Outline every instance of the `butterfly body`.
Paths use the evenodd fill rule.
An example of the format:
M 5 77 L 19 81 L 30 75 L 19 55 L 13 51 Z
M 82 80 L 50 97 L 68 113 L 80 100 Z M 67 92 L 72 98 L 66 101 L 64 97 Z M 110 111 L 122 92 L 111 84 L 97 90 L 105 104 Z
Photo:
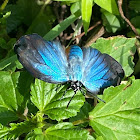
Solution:
M 106 54 L 102 54 L 101 52 L 96 49 L 90 47 L 88 48 L 84 48 L 83 46 L 82 50 L 79 46 L 74 45 L 70 47 L 70 50 L 68 56 L 66 56 L 65 50 L 58 41 L 47 41 L 43 39 L 43 38 L 36 34 L 31 34 L 33 35 L 27 35 L 20 38 L 15 45 L 15 50 L 18 56 L 19 61 L 23 64 L 23 65 L 33 76 L 46 82 L 59 84 L 60 83 L 65 83 L 69 82 L 71 84 L 71 88 L 76 91 L 80 89 L 82 85 L 90 92 L 92 93 L 96 93 L 102 88 L 104 88 L 113 85 L 117 85 L 117 82 L 121 80 L 124 76 L 124 72 L 120 64 L 114 59 L 110 56 Z
M 81 81 L 82 77 L 82 72 L 81 74 L 82 69 L 83 57 L 82 49 L 78 46 L 75 45 L 71 46 L 68 58 L 68 67 L 69 65 L 68 69 L 69 73 L 68 71 L 69 79 L 71 81 Z

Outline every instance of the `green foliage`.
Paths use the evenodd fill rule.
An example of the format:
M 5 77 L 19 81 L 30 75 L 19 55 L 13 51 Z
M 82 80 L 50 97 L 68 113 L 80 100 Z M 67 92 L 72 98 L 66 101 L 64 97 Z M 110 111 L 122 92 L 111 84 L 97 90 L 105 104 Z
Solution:
M 119 14 L 116 1 L 114 0 L 94 0 L 95 3 L 104 9 L 113 14 L 118 15 L 119 15 Z
M 2 124 L 6 124 L 11 121 L 16 120 L 18 119 L 16 113 L 16 112 L 18 109 L 18 103 L 19 103 L 20 106 L 20 104 L 19 102 L 22 100 L 19 100 L 22 99 L 17 97 L 20 96 L 21 96 L 16 90 L 16 84 L 20 73 L 19 72 L 17 73 L 10 74 L 9 72 L 1 71 L 0 74 L 1 79 L 0 84 L 1 89 L 0 90 L 0 108 L 1 118 L 0 120 Z M 20 99 L 18 100 L 17 99 L 17 98 Z
M 6 12 L 11 11 L 11 15 L 6 19 L 7 23 L 7 32 L 10 33 L 10 32 L 18 27 L 24 19 L 24 17 L 22 15 L 22 11 L 20 6 L 18 5 L 8 5 L 5 10 Z
M 140 6 L 139 8 L 140 2 L 140 1 L 135 0 L 131 0 L 129 4 L 129 7 L 134 10 L 139 11 L 140 11 Z
M 114 33 L 121 27 L 119 19 L 118 20 L 117 16 L 113 15 L 113 14 L 108 12 L 108 11 L 101 9 L 102 13 L 102 15 L 103 25 L 107 28 L 105 29 L 109 32 L 113 32 Z
M 0 70 L 4 70 L 15 71 L 16 68 L 20 68 L 19 69 L 23 67 L 21 64 L 22 63 L 19 63 L 18 59 L 17 61 L 17 56 L 15 55 L 12 56 L 8 58 L 5 58 L 4 60 L 0 62 Z
M 55 38 L 63 31 L 72 23 L 76 20 L 78 16 L 74 15 L 72 15 L 70 16 L 62 22 L 54 27 L 52 30 L 47 33 L 44 37 L 44 39 L 49 40 L 53 40 Z
M 30 132 L 32 129 L 36 128 L 36 123 L 35 123 L 31 121 L 25 121 L 17 124 L 13 123 L 10 124 L 10 127 L 6 133 L 7 133 L 6 137 L 9 139 L 15 139 L 22 134 Z
M 139 100 L 137 100 L 139 97 L 140 87 L 139 89 L 140 80 L 134 80 L 131 86 L 129 87 L 128 87 L 125 85 L 121 85 L 117 87 L 111 87 L 105 90 L 103 97 L 103 98 L 106 102 L 106 104 L 102 103 L 98 104 L 94 110 L 90 112 L 89 116 L 90 120 L 90 124 L 94 129 L 98 135 L 101 135 L 109 140 L 116 139 L 124 139 L 124 140 L 129 138 L 130 139 L 139 139 L 140 137 L 139 133 L 140 129 L 139 122 L 140 124 L 140 119 L 139 115 L 140 109 L 140 104 Z
M 112 140 L 129 139 L 136 140 L 140 139 L 140 116 L 139 118 L 140 110 L 140 87 L 139 89 L 140 82 L 139 78 L 140 68 L 140 46 L 139 40 L 135 38 L 135 34 L 120 16 L 116 0 L 57 0 L 53 1 L 49 0 L 44 1 L 26 0 L 15 0 L 11 1 L 5 0 L 0 2 L 0 84 L 0 139 L 9 140 L 15 139 L 36 140 L 77 140 L 75 139 L 84 140 Z M 97 31 L 101 27 L 105 28 L 104 38 L 97 39 L 96 42 L 91 44 L 92 47 L 96 48 L 102 52 L 110 55 L 121 64 L 125 72 L 125 76 L 120 86 L 110 87 L 103 91 L 103 95 L 97 95 L 107 103 L 100 102 L 98 103 L 92 99 L 85 99 L 85 97 L 79 90 L 70 103 L 70 100 L 74 94 L 73 90 L 67 90 L 68 85 L 60 85 L 48 83 L 35 79 L 26 71 L 18 60 L 13 48 L 17 39 L 23 35 L 28 34 L 37 33 L 42 36 L 47 40 L 52 40 L 56 38 L 61 40 L 63 45 L 69 45 L 73 40 L 82 44 L 82 47 L 88 38 L 97 37 L 95 26 L 89 33 L 88 29 L 94 25 L 98 20 L 103 22 L 97 27 Z M 140 31 L 140 3 L 136 0 L 130 0 L 127 5 L 123 2 L 123 10 L 126 15 L 139 33 Z M 82 32 L 86 32 L 85 36 Z
M 68 104 L 71 98 L 74 94 L 73 90 L 67 91 L 67 92 L 64 97 L 63 95 L 66 91 L 66 87 L 61 86 L 61 88 L 59 88 L 56 92 L 57 87 L 56 84 L 50 84 L 36 79 L 35 83 L 36 84 L 31 86 L 31 100 L 34 104 L 39 110 L 41 112 L 47 115 L 52 119 L 55 120 L 55 119 L 59 121 L 63 119 L 67 119 L 68 118 L 76 115 L 79 110 L 82 106 L 84 102 L 84 98 L 82 94 L 81 96 L 81 93 L 77 93 L 74 97 L 70 104 L 68 108 L 67 107 Z
M 59 140 L 63 140 L 61 139 L 66 140 L 81 139 L 85 140 L 89 139 L 90 140 L 94 140 L 94 138 L 93 137 L 89 135 L 88 131 L 87 131 L 83 129 L 81 129 L 77 127 L 73 126 L 73 124 L 71 123 L 63 122 L 65 123 L 60 123 L 56 125 L 52 126 L 45 130 L 44 134 L 41 129 L 35 129 L 34 132 L 30 133 L 26 138 L 27 140 L 29 139 L 33 140 L 31 139 L 41 140 L 39 139 L 44 140 L 44 139 L 47 140 L 57 140 L 55 139 Z
M 82 11 L 82 18 L 85 32 L 86 31 L 87 31 L 89 27 L 91 17 L 92 11 L 93 0 L 82 0 L 81 4 L 82 6 L 81 5 Z
M 82 127 L 83 127 L 87 126 L 89 122 L 88 123 L 88 119 L 87 119 L 89 114 L 88 114 L 92 109 L 91 105 L 87 102 L 86 101 L 80 110 L 80 112 L 78 112 L 76 116 L 70 118 L 70 122 L 73 122 L 74 125 L 78 125 Z
M 81 6 L 80 1 L 73 3 L 70 8 L 72 14 L 73 14 L 78 11 L 80 11 Z
M 116 3 L 116 1 L 114 0 L 103 0 L 105 1 L 99 0 L 78 0 L 74 1 L 68 0 L 55 0 L 58 1 L 64 1 L 68 2 L 67 1 L 75 3 L 74 2 L 76 3 L 74 4 L 73 4 L 71 8 L 71 12 L 73 13 L 78 10 L 81 9 L 81 12 L 83 23 L 84 30 L 86 33 L 89 27 L 92 13 L 92 8 L 94 4 L 94 2 L 101 7 L 111 13 L 117 15 L 119 15 L 118 9 Z
M 28 98 L 29 98 L 30 83 L 32 82 L 32 79 L 29 75 L 28 78 L 26 73 L 24 73 L 16 72 L 12 73 L 4 71 L 0 71 L 0 78 L 1 76 L 0 85 L 1 89 L 0 90 L 0 114 L 1 112 L 0 118 L 1 116 L 0 122 L 3 124 L 7 124 L 7 123 L 18 119 L 18 115 L 19 115 L 24 112 L 25 107 L 27 99 Z M 27 77 L 25 80 L 24 77 Z M 24 89 L 23 87 L 24 84 Z

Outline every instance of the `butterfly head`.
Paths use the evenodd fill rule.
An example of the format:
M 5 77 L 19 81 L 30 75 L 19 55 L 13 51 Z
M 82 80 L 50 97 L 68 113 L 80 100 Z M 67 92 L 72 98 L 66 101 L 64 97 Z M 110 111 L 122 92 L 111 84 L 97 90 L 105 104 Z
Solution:
M 70 88 L 73 89 L 74 93 L 74 94 L 69 101 L 67 105 L 67 109 L 69 105 L 73 98 L 79 89 L 81 92 L 82 90 L 81 91 L 82 87 L 82 83 L 79 81 L 70 81 L 67 83 L 70 83 L 70 85 L 68 89 L 67 90 Z

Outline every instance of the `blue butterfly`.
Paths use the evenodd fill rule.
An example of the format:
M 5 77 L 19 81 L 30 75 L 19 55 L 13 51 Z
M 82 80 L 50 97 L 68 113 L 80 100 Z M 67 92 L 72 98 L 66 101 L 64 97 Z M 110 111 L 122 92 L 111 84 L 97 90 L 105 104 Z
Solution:
M 83 85 L 91 94 L 93 93 L 94 95 L 100 91 L 100 89 L 103 89 L 109 86 L 113 85 L 115 86 L 124 76 L 124 72 L 121 65 L 113 58 L 107 54 L 102 54 L 101 52 L 94 48 L 89 47 L 87 48 L 83 47 L 82 50 L 79 46 L 75 45 L 71 46 L 70 49 L 68 56 L 66 55 L 65 50 L 62 46 L 58 41 L 47 41 L 45 40 L 40 36 L 36 34 L 31 34 L 33 35 L 26 35 L 20 38 L 16 43 L 14 48 L 19 60 L 22 64 L 34 77 L 42 80 L 49 83 L 63 84 L 64 83 L 70 83 L 71 87 L 74 91 L 76 93 Z

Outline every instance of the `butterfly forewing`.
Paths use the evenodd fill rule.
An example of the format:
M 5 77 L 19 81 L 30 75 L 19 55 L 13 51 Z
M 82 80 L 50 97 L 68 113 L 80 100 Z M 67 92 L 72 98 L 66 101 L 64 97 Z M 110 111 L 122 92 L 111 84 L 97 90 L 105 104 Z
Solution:
M 30 35 L 24 36 L 19 39 L 15 45 L 15 51 L 17 52 L 19 61 L 23 64 L 23 65 L 34 77 L 38 78 L 47 82 L 54 83 L 63 83 L 69 80 L 68 77 L 67 73 L 67 69 L 68 65 L 65 53 L 62 47 L 59 42 L 55 42 L 45 41 L 43 38 L 36 34 L 34 34 Z

